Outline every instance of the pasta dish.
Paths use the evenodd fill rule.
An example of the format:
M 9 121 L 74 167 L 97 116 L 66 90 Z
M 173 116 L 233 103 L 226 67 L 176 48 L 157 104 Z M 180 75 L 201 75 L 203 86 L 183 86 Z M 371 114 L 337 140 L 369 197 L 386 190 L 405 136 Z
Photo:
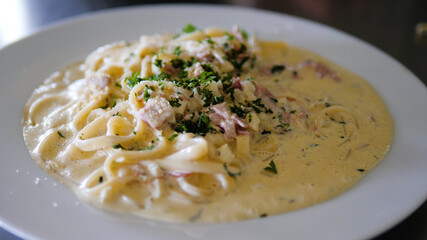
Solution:
M 262 41 L 236 26 L 230 31 L 211 28 L 201 29 L 189 24 L 175 34 L 144 35 L 136 42 L 116 42 L 98 48 L 84 60 L 53 74 L 33 93 L 26 106 L 23 132 L 27 146 L 34 160 L 44 169 L 64 182 L 82 199 L 99 207 L 167 221 L 190 222 L 222 222 L 269 216 L 309 206 L 329 199 L 348 189 L 381 161 L 390 146 L 393 133 L 393 123 L 385 105 L 373 88 L 362 78 L 307 50 L 291 47 L 284 42 Z

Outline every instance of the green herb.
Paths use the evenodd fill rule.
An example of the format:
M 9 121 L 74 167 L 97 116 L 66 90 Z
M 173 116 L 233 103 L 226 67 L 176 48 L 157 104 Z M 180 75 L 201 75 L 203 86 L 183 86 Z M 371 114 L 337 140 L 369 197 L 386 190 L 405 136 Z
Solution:
M 65 136 L 59 131 L 57 131 L 57 133 L 60 137 L 65 138 Z
M 162 60 L 160 59 L 155 59 L 154 64 L 156 67 L 161 68 L 162 68 Z
M 121 88 L 122 88 L 122 85 L 117 82 L 115 82 L 115 86 Z
M 181 54 L 180 46 L 177 46 L 174 51 L 174 55 L 180 56 L 179 55 Z
M 140 149 L 140 151 L 142 151 L 151 150 L 155 148 L 155 145 L 152 145 L 143 149 Z
M 126 149 L 120 144 L 115 144 L 117 145 L 113 145 L 112 148 L 116 149 L 120 149 L 118 148 L 122 149 Z
M 139 71 L 135 73 L 130 74 L 132 75 L 131 76 L 126 78 L 125 81 L 129 89 L 131 89 L 140 82 L 143 80 L 137 76 L 141 75 L 140 74 L 140 71 Z
M 262 135 L 271 134 L 271 131 L 263 130 L 261 133 Z
M 327 102 L 325 102 L 325 105 L 327 108 L 331 106 L 331 104 Z
M 168 139 L 168 141 L 172 141 L 171 142 L 179 135 L 176 133 L 172 134 Z
M 159 82 L 158 85 L 159 85 L 161 90 L 163 91 L 165 87 L 165 82 Z
M 200 112 L 199 113 L 199 118 L 195 120 L 194 118 L 195 114 L 194 113 L 190 120 L 184 120 L 178 121 L 178 123 L 174 130 L 178 132 L 185 133 L 194 133 L 198 135 L 204 136 L 209 132 L 213 132 L 217 131 L 211 126 L 211 119 L 206 115 Z
M 174 107 L 180 107 L 181 105 L 181 103 L 179 103 L 179 99 L 178 98 L 174 98 L 176 99 L 168 100 L 171 106 Z
M 99 179 L 99 183 L 102 183 L 103 181 L 103 176 L 100 176 Z
M 280 124 L 275 127 L 280 128 L 281 128 L 281 131 L 286 132 L 287 132 L 291 131 L 290 124 L 288 123 L 283 123 L 281 124 Z
M 280 81 L 277 79 L 275 79 L 274 82 L 277 83 Z
M 112 107 L 113 109 L 116 105 L 116 99 L 115 95 L 111 96 L 113 97 L 113 103 Z
M 235 173 L 230 172 L 228 168 L 226 163 L 224 163 L 223 166 L 225 170 L 230 177 L 233 177 L 241 175 L 241 172 L 237 172 Z
M 285 71 L 285 66 L 281 65 L 274 65 L 271 70 L 271 73 L 274 74 L 282 72 L 284 69 Z
M 148 90 L 149 88 L 146 86 L 146 88 L 144 92 L 143 97 L 145 101 L 149 101 L 147 100 L 151 98 L 150 92 L 149 94 Z
M 208 37 L 206 41 L 208 44 L 213 45 L 214 43 L 210 37 Z
M 268 167 L 265 167 L 264 170 L 271 172 L 275 174 L 277 174 L 277 171 L 276 166 L 273 160 L 271 160 Z
M 243 38 L 243 39 L 247 40 L 248 39 L 248 35 L 246 31 L 242 29 L 240 29 L 240 32 Z
M 158 53 L 151 51 L 153 52 L 149 52 L 153 55 L 156 56 L 158 55 Z
M 209 89 L 205 88 L 201 91 L 202 95 L 202 100 L 204 103 L 203 107 L 205 107 L 218 104 L 224 102 L 224 96 L 217 97 L 213 95 L 211 91 Z
M 187 24 L 183 29 L 182 27 L 182 32 L 185 33 L 191 33 L 195 31 L 196 29 L 196 27 L 195 26 L 191 24 Z
M 234 35 L 231 34 L 227 32 L 225 32 L 226 36 L 227 36 L 228 40 L 233 40 L 235 38 Z
M 339 121 L 331 117 L 330 116 L 330 120 L 337 123 L 344 125 L 347 123 L 344 121 Z
M 238 57 L 241 54 L 246 52 L 247 48 L 245 44 L 241 43 L 240 44 L 240 48 L 237 50 L 233 48 L 230 50 L 226 52 L 226 56 L 223 57 L 223 59 L 230 62 L 237 70 L 241 71 L 242 66 L 246 63 L 245 62 L 249 60 L 251 58 L 248 56 L 246 56 L 242 58 Z
M 268 216 L 268 214 L 266 213 L 264 213 L 260 215 L 260 218 L 264 218 Z
M 357 171 L 361 172 L 365 172 L 365 169 L 357 169 Z
M 235 113 L 238 117 L 243 118 L 247 117 L 246 116 L 250 111 L 236 105 L 228 105 L 229 109 L 230 107 L 231 112 Z M 251 118 L 252 118 L 251 114 L 250 117 Z
M 137 132 L 134 130 L 132 132 L 135 136 Z
M 273 113 L 273 111 L 265 106 L 265 105 L 261 103 L 261 98 L 259 98 L 251 102 L 246 101 L 246 106 L 249 107 L 250 107 L 257 113 L 263 112 L 268 113 Z
M 296 113 L 296 110 L 291 110 L 290 113 L 292 114 Z
M 99 107 L 103 109 L 109 108 L 108 107 L 109 104 L 108 103 L 108 98 L 106 98 L 105 101 L 106 101 L 106 105 L 104 106 Z

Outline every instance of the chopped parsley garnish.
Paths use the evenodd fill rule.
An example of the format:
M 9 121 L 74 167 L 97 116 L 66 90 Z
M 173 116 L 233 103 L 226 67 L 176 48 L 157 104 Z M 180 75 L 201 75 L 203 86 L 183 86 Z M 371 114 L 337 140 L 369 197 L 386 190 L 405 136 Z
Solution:
M 263 112 L 268 113 L 273 113 L 273 111 L 265 106 L 265 105 L 261 103 L 261 98 L 259 98 L 251 102 L 246 101 L 246 105 L 244 106 L 250 107 L 257 113 Z
M 57 133 L 60 137 L 65 138 L 65 136 L 59 131 L 57 131 Z
M 271 172 L 275 174 L 277 174 L 277 171 L 276 166 L 273 160 L 271 160 L 268 167 L 265 167 L 264 170 Z
M 246 31 L 242 29 L 240 29 L 240 32 L 244 40 L 247 40 L 248 39 L 248 35 Z
M 206 115 L 200 112 L 199 113 L 199 117 L 198 119 L 194 119 L 194 114 L 190 120 L 180 120 L 174 130 L 178 132 L 185 133 L 192 133 L 203 136 L 210 132 L 216 132 L 216 130 L 212 127 L 211 123 L 211 119 Z
M 113 109 L 116 105 L 116 99 L 115 95 L 111 96 L 113 97 L 113 103 L 112 107 Z
M 274 65 L 271 70 L 271 73 L 274 74 L 282 72 L 284 69 L 285 71 L 285 66 L 281 65 Z
M 178 98 L 174 98 L 176 99 L 168 100 L 171 106 L 174 107 L 180 107 L 181 105 L 181 103 L 179 103 L 179 99 Z
M 281 128 L 281 132 L 287 132 L 291 131 L 290 124 L 288 123 L 284 123 L 280 124 L 275 127 L 280 128 Z
M 191 24 L 187 24 L 183 29 L 182 27 L 182 32 L 185 33 L 191 33 L 195 31 L 196 29 L 196 27 L 195 26 Z
M 143 149 L 140 149 L 140 151 L 151 150 L 155 148 L 155 145 L 152 145 Z
M 357 169 L 357 171 L 361 172 L 365 172 L 365 169 Z
M 120 83 L 116 82 L 115 81 L 115 86 L 121 88 L 122 88 L 122 85 Z
M 223 166 L 225 170 L 230 177 L 233 177 L 241 175 L 241 172 L 235 172 L 237 173 L 230 172 L 228 168 L 226 163 L 224 163 Z
M 330 116 L 330 120 L 337 123 L 344 125 L 347 123 L 344 121 L 339 121 L 331 117 Z
M 205 107 L 218 104 L 224 102 L 224 96 L 220 96 L 218 97 L 213 95 L 211 91 L 209 89 L 205 88 L 201 91 L 202 95 L 202 100 L 204 103 L 203 107 Z
M 108 103 L 108 98 L 106 98 L 106 105 L 105 106 L 101 106 L 100 108 L 105 109 L 107 109 L 109 104 Z
M 278 100 L 274 98 L 270 97 L 270 101 L 271 100 L 276 103 L 278 102 Z
M 171 135 L 168 139 L 168 141 L 172 142 L 178 135 L 179 134 L 175 133 Z
M 135 135 L 136 135 L 136 131 L 134 130 L 131 132 Z
M 126 78 L 125 81 L 129 89 L 131 89 L 140 82 L 142 81 L 141 78 L 137 77 L 140 75 L 140 71 L 139 71 L 135 73 L 130 74 L 132 75 L 131 76 Z
M 228 105 L 229 109 L 230 107 L 231 112 L 235 113 L 238 117 L 243 118 L 247 117 L 246 116 L 250 111 L 236 105 Z M 252 117 L 252 115 L 250 115 L 250 120 Z
M 326 102 L 325 103 L 325 107 L 330 107 L 332 105 L 330 103 Z
M 160 59 L 155 59 L 154 64 L 155 66 L 161 69 L 162 67 L 162 60 Z
M 215 43 L 213 41 L 209 36 L 206 41 L 208 44 L 212 45 Z
M 296 110 L 291 110 L 290 112 L 291 114 L 295 114 L 296 112 Z
M 231 34 L 227 32 L 225 32 L 226 35 L 228 40 L 233 40 L 235 38 L 234 35 Z
M 260 218 L 264 218 L 268 216 L 268 214 L 266 213 L 264 213 L 260 215 Z
M 126 149 L 120 144 L 115 144 L 117 145 L 113 145 L 112 148 L 116 149 L 120 149 L 118 148 L 122 149 Z
M 263 130 L 261 133 L 262 135 L 271 134 L 271 131 Z
M 175 55 L 179 56 L 181 53 L 181 51 L 180 46 L 177 46 L 174 51 L 174 55 Z
M 147 87 L 144 92 L 143 97 L 145 101 L 148 101 L 151 97 L 150 93 L 148 91 L 148 87 L 146 86 Z
M 250 56 L 238 57 L 242 54 L 246 52 L 247 48 L 245 44 L 241 43 L 240 44 L 240 48 L 237 50 L 233 48 L 230 50 L 226 52 L 226 56 L 223 57 L 223 59 L 230 62 L 236 69 L 240 71 L 245 63 L 247 61 L 252 58 Z M 229 35 L 227 36 L 231 36 L 233 35 Z M 252 57 L 255 58 L 255 56 Z

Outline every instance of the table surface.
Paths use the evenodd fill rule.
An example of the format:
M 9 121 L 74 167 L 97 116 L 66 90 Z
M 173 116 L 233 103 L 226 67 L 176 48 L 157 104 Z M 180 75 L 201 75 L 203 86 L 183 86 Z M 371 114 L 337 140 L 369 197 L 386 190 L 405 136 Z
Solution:
M 427 1 L 423 0 L 349 0 L 345 1 L 335 0 L 228 0 L 211 1 L 183 1 L 189 3 L 198 3 L 203 2 L 208 3 L 238 5 L 270 10 L 304 18 L 325 24 L 353 35 L 371 44 L 387 53 L 404 65 L 427 85 L 427 40 L 416 37 L 415 30 L 417 23 L 427 22 Z M 0 2 L 0 48 L 35 31 L 45 25 L 66 18 L 84 13 L 122 6 L 159 3 L 177 3 L 182 1 L 163 1 L 147 0 L 143 1 L 131 0 L 114 1 L 110 0 L 35 0 L 6 0 Z M 427 239 L 427 201 L 411 215 L 396 226 L 375 238 L 376 240 L 395 239 Z M 0 240 L 21 239 L 0 228 Z

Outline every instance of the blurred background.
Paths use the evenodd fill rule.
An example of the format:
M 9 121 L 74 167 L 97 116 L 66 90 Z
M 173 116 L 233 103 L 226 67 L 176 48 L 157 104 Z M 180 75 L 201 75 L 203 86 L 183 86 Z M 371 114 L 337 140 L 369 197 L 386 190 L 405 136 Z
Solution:
M 421 0 L 234 0 L 202 1 L 165 1 L 147 0 L 143 1 L 131 0 L 116 1 L 112 0 L 0 0 L 0 48 L 24 37 L 51 23 L 67 18 L 86 13 L 117 7 L 150 4 L 185 3 L 203 3 L 237 5 L 273 11 L 296 16 L 322 23 L 350 34 L 367 42 L 387 53 L 405 66 L 412 72 L 426 85 L 427 81 L 427 0 Z M 427 203 L 425 202 L 418 210 L 396 226 L 379 236 L 374 240 L 399 239 L 422 239 L 427 240 Z M 0 228 L 0 240 L 21 239 Z

